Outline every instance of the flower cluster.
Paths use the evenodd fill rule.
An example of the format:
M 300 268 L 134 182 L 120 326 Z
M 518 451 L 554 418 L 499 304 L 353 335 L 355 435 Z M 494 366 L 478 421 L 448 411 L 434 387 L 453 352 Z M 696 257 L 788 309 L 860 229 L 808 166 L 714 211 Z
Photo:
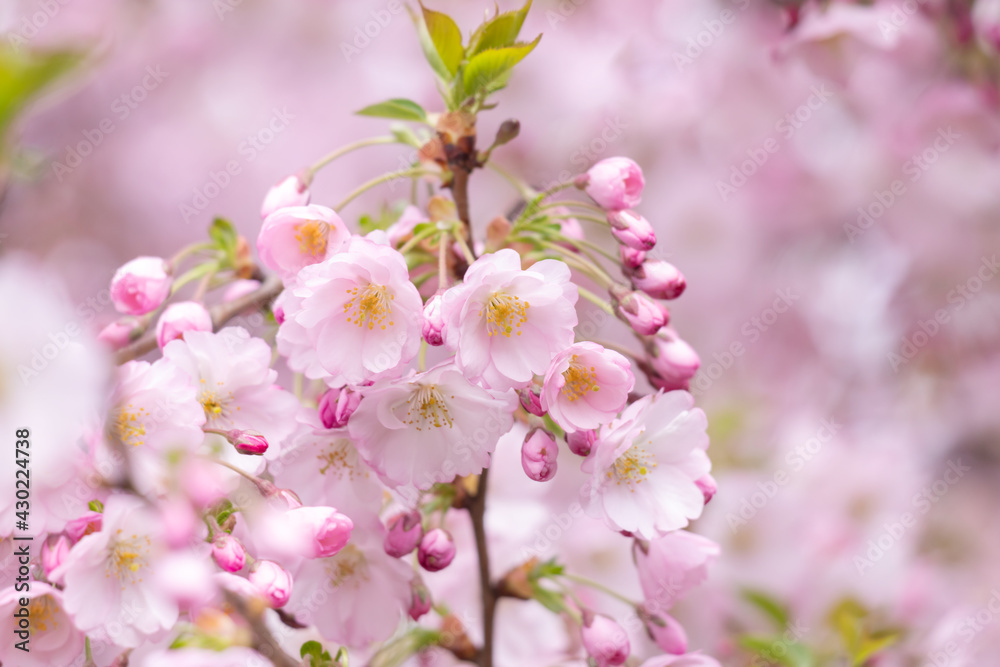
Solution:
M 672 328 L 664 301 L 681 296 L 686 282 L 676 267 L 656 258 L 653 226 L 637 211 L 645 185 L 641 168 L 627 157 L 602 160 L 573 180 L 539 191 L 522 182 L 519 214 L 497 217 L 478 240 L 468 213 L 468 178 L 517 133 L 517 122 L 507 121 L 488 152 L 477 152 L 475 118 L 507 72 L 491 73 L 480 57 L 492 49 L 523 57 L 531 48 L 500 22 L 523 21 L 525 9 L 491 19 L 455 52 L 445 15 L 425 9 L 421 21 L 438 26 L 425 41 L 438 76 L 450 82 L 446 111 L 432 115 L 405 99 L 368 108 L 367 115 L 391 117 L 402 108 L 434 132 L 397 134 L 398 142 L 417 141 L 420 156 L 411 169 L 391 173 L 360 190 L 397 177 L 414 180 L 407 208 L 356 228 L 340 215 L 359 190 L 335 208 L 311 203 L 309 184 L 328 159 L 283 180 L 265 196 L 253 263 L 250 245 L 226 220 L 214 221 L 209 240 L 184 249 L 171 258 L 141 257 L 122 265 L 111 282 L 111 298 L 122 317 L 99 334 L 121 362 L 107 386 L 97 379 L 83 389 L 103 398 L 72 435 L 50 443 L 35 490 L 38 505 L 52 508 L 35 540 L 43 547 L 33 565 L 31 659 L 0 649 L 3 663 L 69 665 L 85 647 L 88 662 L 189 660 L 182 664 L 241 664 L 252 649 L 276 665 L 298 664 L 287 654 L 309 656 L 310 665 L 345 665 L 350 650 L 385 665 L 424 651 L 445 651 L 458 660 L 493 665 L 493 619 L 498 597 L 536 601 L 571 629 L 552 651 L 602 667 L 650 656 L 649 665 L 716 663 L 688 649 L 684 628 L 666 612 L 702 578 L 718 547 L 684 530 L 714 494 L 704 416 L 686 390 L 699 358 Z M 607 588 L 572 571 L 563 558 L 525 557 L 494 581 L 488 553 L 506 538 L 484 522 L 490 469 L 517 444 L 526 483 L 578 483 L 588 517 L 612 540 L 631 541 L 643 600 L 630 602 L 633 624 L 613 620 L 592 593 Z M 449 610 L 448 581 L 468 589 L 473 551 L 482 584 L 483 632 Z M 583 338 L 582 314 L 605 325 L 619 319 L 634 345 Z M 0 498 L 6 515 L 14 513 L 13 492 Z M 0 277 L 0 298 L 18 277 Z M 433 192 L 425 201 L 417 196 L 423 181 Z M 688 655 L 683 663 L 655 654 Z M 600 238 L 619 247 L 605 252 Z

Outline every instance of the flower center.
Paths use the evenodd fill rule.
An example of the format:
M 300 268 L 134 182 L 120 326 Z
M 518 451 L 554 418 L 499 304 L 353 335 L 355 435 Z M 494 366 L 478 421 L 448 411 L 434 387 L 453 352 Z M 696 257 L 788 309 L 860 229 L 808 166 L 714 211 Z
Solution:
M 331 470 L 339 479 L 353 479 L 357 476 L 362 476 L 360 471 L 356 467 L 357 455 L 349 441 L 345 440 L 337 440 L 316 456 L 321 465 L 319 472 L 324 475 Z M 368 477 L 367 471 L 362 475 Z
M 407 400 L 407 406 L 406 419 L 401 420 L 410 425 L 415 426 L 418 431 L 431 428 L 453 427 L 453 421 L 443 395 L 434 384 L 430 385 L 419 385 L 419 388 L 412 392 Z
M 59 626 L 55 617 L 58 610 L 58 606 L 54 599 L 49 595 L 45 595 L 32 599 L 28 607 L 29 617 L 29 624 L 28 633 L 32 636 L 39 632 L 55 631 Z
M 147 556 L 150 549 L 150 541 L 148 537 L 134 534 L 129 538 L 120 537 L 121 532 L 120 528 L 114 537 L 107 561 L 106 577 L 110 577 L 113 573 L 124 589 L 126 584 L 134 584 L 143 581 L 137 575 L 148 563 Z
M 370 570 L 367 559 L 363 553 L 353 544 L 348 544 L 335 555 L 326 560 L 326 570 L 332 585 L 337 588 L 347 585 L 358 588 L 361 584 L 370 581 Z
M 144 444 L 144 438 L 146 431 L 143 419 L 149 416 L 148 411 L 141 407 L 137 409 L 131 404 L 119 408 L 114 418 L 113 427 L 115 433 L 122 442 L 135 447 Z
M 488 337 L 500 335 L 510 338 L 515 328 L 520 329 L 521 325 L 527 321 L 527 310 L 530 306 L 529 302 L 520 300 L 518 296 L 511 296 L 501 292 L 493 292 L 486 304 L 486 316 Z M 522 332 L 518 330 L 516 335 L 520 336 Z M 479 311 L 479 316 L 483 317 L 483 312 Z
M 209 423 L 216 423 L 220 421 L 229 419 L 230 412 L 229 405 L 234 398 L 231 392 L 226 392 L 221 388 L 225 385 L 221 381 L 216 383 L 217 388 L 213 390 L 207 387 L 207 381 L 203 377 L 200 381 L 203 386 L 198 398 L 203 408 L 206 418 Z M 235 410 L 240 411 L 238 405 Z
M 394 299 L 394 295 L 389 293 L 385 286 L 373 284 L 369 284 L 363 288 L 355 287 L 346 291 L 351 297 L 343 306 L 345 313 L 350 314 L 346 321 L 355 323 L 359 327 L 367 326 L 370 331 L 377 325 L 383 330 L 387 329 L 385 321 L 392 315 L 391 303 Z M 387 324 L 392 327 L 395 323 L 390 319 Z
M 635 491 L 635 486 L 643 482 L 648 474 L 657 466 L 654 455 L 640 445 L 633 444 L 629 449 L 616 459 L 613 465 L 613 469 L 607 472 L 607 478 L 616 478 L 616 484 L 620 486 L 623 482 L 629 486 L 631 492 Z
M 587 393 L 600 391 L 596 379 L 596 369 L 593 365 L 588 368 L 582 364 L 578 363 L 578 355 L 572 355 L 569 367 L 563 374 L 565 383 L 561 390 L 568 400 L 572 402 L 584 397 Z
M 316 220 L 312 220 L 294 225 L 295 238 L 299 243 L 300 252 L 304 255 L 319 260 L 323 259 L 326 254 L 330 227 L 328 223 Z

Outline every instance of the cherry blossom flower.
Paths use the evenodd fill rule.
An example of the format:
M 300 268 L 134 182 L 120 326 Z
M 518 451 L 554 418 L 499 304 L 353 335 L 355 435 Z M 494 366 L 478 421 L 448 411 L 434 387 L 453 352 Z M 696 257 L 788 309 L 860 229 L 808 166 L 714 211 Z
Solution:
M 345 224 L 333 210 L 319 205 L 282 207 L 269 214 L 264 221 L 257 239 L 257 248 L 262 262 L 281 276 L 286 282 L 292 279 L 303 267 L 320 262 L 338 253 L 348 241 L 350 234 Z
M 16 665 L 20 667 L 50 667 L 73 664 L 83 651 L 85 634 L 75 627 L 65 609 L 62 591 L 41 581 L 32 581 L 29 590 L 18 591 L 13 585 L 0 592 L 0 627 L 5 636 L 5 641 L 0 642 L 0 660 L 4 664 Z M 22 609 L 27 612 L 28 636 L 22 639 L 16 632 L 22 629 L 15 614 Z M 25 651 L 16 646 L 24 639 L 28 640 L 23 646 L 30 650 Z M 27 607 L 20 607 L 20 599 L 27 599 Z M 104 600 L 95 600 L 99 605 Z
M 298 175 L 290 175 L 269 189 L 262 204 L 261 213 L 262 221 L 279 209 L 290 207 L 304 207 L 309 204 L 311 196 L 307 183 Z
M 262 339 L 252 338 L 243 328 L 231 327 L 216 333 L 191 331 L 183 340 L 171 342 L 164 350 L 164 356 L 178 366 L 195 384 L 198 402 L 202 407 L 206 427 L 222 431 L 251 429 L 260 432 L 271 445 L 263 457 L 251 457 L 238 453 L 222 436 L 211 434 L 206 436 L 205 447 L 220 458 L 254 473 L 263 466 L 262 458 L 275 458 L 280 448 L 276 446 L 293 430 L 299 405 L 295 397 L 276 385 L 277 372 L 270 368 L 271 355 L 269 346 Z
M 554 356 L 572 343 L 577 319 L 575 306 L 578 296 L 576 285 L 570 281 L 570 270 L 563 262 L 544 259 L 525 270 L 521 270 L 521 258 L 515 250 L 504 249 L 479 258 L 468 268 L 463 283 L 450 288 L 443 297 L 442 310 L 446 324 L 445 343 L 456 352 L 456 362 L 460 370 L 471 379 L 480 379 L 489 388 L 502 389 L 527 385 L 535 374 L 544 374 Z
M 193 301 L 183 301 L 169 305 L 160 316 L 157 322 L 155 330 L 158 346 L 162 349 L 171 341 L 184 338 L 187 333 L 192 331 L 209 332 L 213 330 L 213 325 L 211 316 L 207 309 L 200 303 Z
M 303 561 L 295 575 L 296 582 L 287 609 L 299 622 L 312 623 L 326 640 L 358 648 L 386 639 L 394 632 L 410 606 L 412 569 L 404 562 L 385 553 L 383 545 L 385 531 L 376 517 L 360 522 L 351 542 L 333 557 Z
M 65 580 L 64 607 L 72 617 L 75 627 L 93 636 L 103 636 L 121 647 L 137 647 L 145 640 L 161 637 L 172 628 L 178 617 L 178 606 L 156 586 L 153 577 L 158 560 L 167 549 L 158 534 L 161 525 L 141 499 L 127 495 L 113 495 L 104 503 L 103 524 L 101 530 L 84 537 L 72 548 L 64 563 L 55 574 Z
M 160 257 L 144 257 L 135 258 L 118 269 L 111 281 L 110 292 L 112 301 L 119 312 L 131 315 L 142 315 L 151 312 L 160 306 L 170 293 L 172 282 L 167 263 Z
M 473 384 L 451 364 L 445 364 L 398 381 L 381 381 L 365 391 L 363 400 L 347 426 L 362 456 L 385 483 L 395 486 L 409 485 L 425 490 L 437 482 L 449 481 L 457 475 L 476 474 L 489 464 L 490 456 L 500 437 L 510 429 L 518 400 L 514 392 L 500 392 L 484 389 Z
M 627 532 L 649 540 L 686 526 L 690 520 L 700 516 L 705 501 L 695 481 L 710 470 L 710 463 L 705 451 L 708 445 L 705 414 L 693 406 L 693 397 L 685 391 L 675 391 L 648 395 L 628 406 L 617 420 L 602 428 L 594 451 L 584 463 L 584 470 L 592 474 L 587 511 L 590 515 L 601 519 L 612 529 Z
M 600 206 L 608 210 L 618 210 L 638 206 L 645 183 L 642 170 L 633 160 L 623 157 L 612 157 L 599 161 L 587 171 L 583 180 L 585 192 Z
M 619 353 L 592 342 L 580 342 L 567 347 L 554 358 L 546 374 L 540 399 L 542 407 L 557 424 L 567 432 L 594 429 L 611 421 L 625 406 L 629 392 L 634 388 L 634 378 L 629 360 Z
M 605 667 L 623 665 L 628 658 L 631 650 L 628 637 L 624 629 L 612 619 L 606 616 L 585 612 L 581 633 L 583 644 L 587 652 L 596 662 L 599 667 Z
M 706 579 L 708 575 L 708 565 L 718 557 L 721 550 L 716 543 L 700 535 L 686 531 L 678 530 L 647 542 L 636 542 L 632 550 L 646 602 L 656 604 L 654 611 L 663 611 L 670 608 L 692 588 Z
M 278 332 L 279 351 L 289 356 L 289 366 L 301 372 L 316 362 L 329 376 L 325 380 L 332 387 L 358 384 L 388 375 L 415 357 L 420 345 L 423 303 L 415 286 L 410 282 L 405 260 L 398 251 L 363 237 L 352 237 L 343 251 L 323 262 L 307 267 L 300 272 L 292 290 L 294 297 L 283 301 L 285 320 Z M 299 351 L 303 344 L 316 352 L 302 355 Z

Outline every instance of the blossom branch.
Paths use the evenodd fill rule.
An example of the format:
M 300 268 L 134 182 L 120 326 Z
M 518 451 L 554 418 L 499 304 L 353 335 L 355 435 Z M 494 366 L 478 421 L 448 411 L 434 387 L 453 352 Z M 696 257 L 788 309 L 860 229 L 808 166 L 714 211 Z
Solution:
M 241 313 L 251 309 L 259 309 L 271 303 L 283 289 L 283 283 L 276 276 L 269 276 L 257 290 L 226 303 L 217 305 L 210 310 L 214 329 L 218 330 L 221 326 Z M 117 352 L 116 357 L 116 363 L 121 364 L 140 357 L 156 348 L 157 344 L 155 332 L 149 331 L 142 337 Z
M 493 667 L 493 653 L 495 614 L 497 600 L 491 579 L 488 546 L 485 530 L 485 511 L 489 469 L 487 467 L 480 475 L 476 494 L 469 502 L 468 508 L 473 525 L 476 544 L 483 609 L 483 634 L 484 640 L 482 649 L 478 657 L 478 664 L 482 667 Z
M 223 591 L 226 601 L 234 610 L 238 614 L 245 619 L 249 626 L 252 634 L 252 648 L 269 660 L 277 667 L 300 667 L 300 663 L 284 652 L 273 635 L 267 627 L 262 613 L 251 609 L 249 604 L 241 597 L 229 591 Z

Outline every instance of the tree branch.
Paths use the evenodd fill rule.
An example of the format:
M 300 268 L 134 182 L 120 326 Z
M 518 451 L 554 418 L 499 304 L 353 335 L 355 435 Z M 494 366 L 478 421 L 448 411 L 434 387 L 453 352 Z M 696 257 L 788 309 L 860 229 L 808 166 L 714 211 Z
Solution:
M 240 313 L 251 309 L 255 310 L 267 305 L 274 300 L 283 289 L 283 284 L 280 279 L 275 276 L 268 276 L 257 290 L 227 303 L 220 304 L 210 309 L 214 330 L 217 330 Z M 157 345 L 155 331 L 151 329 L 145 333 L 142 337 L 118 351 L 115 357 L 117 364 L 122 364 L 128 361 L 138 358 L 155 349 Z
M 242 597 L 225 589 L 223 592 L 227 603 L 242 617 L 248 622 L 252 635 L 252 648 L 272 662 L 275 667 L 300 667 L 300 662 L 294 659 L 283 650 L 266 625 L 262 611 L 254 611 Z
M 477 662 L 480 667 L 493 667 L 493 656 L 495 613 L 497 600 L 493 587 L 490 573 L 489 554 L 484 520 L 486 503 L 486 497 L 489 469 L 485 469 L 480 476 L 476 495 L 471 499 L 468 506 L 474 530 L 479 568 L 479 574 L 483 608 L 483 647 L 477 658 Z

